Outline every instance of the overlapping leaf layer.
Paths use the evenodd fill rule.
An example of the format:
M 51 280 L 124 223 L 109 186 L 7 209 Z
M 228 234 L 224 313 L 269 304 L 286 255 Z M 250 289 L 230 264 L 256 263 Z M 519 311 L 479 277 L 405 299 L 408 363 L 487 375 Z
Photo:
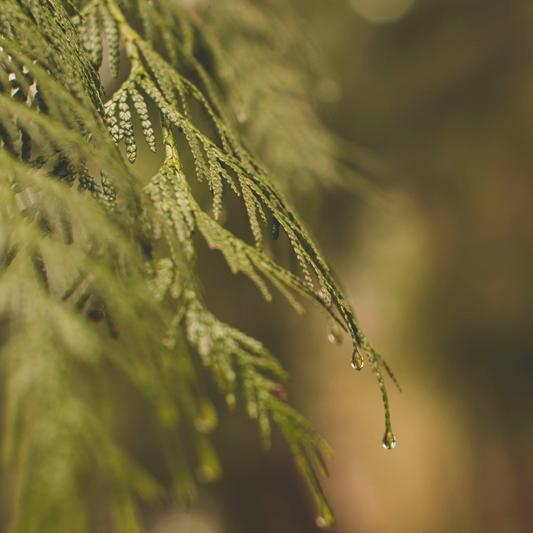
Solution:
M 272 421 L 286 438 L 317 498 L 322 518 L 329 524 L 333 518 L 310 461 L 311 455 L 325 472 L 324 455 L 331 451 L 309 423 L 285 402 L 280 386 L 287 376 L 278 362 L 261 343 L 217 319 L 204 305 L 196 273 L 196 248 L 199 235 L 214 253 L 221 253 L 233 273 L 244 273 L 270 301 L 272 287 L 280 291 L 298 312 L 302 312 L 301 296 L 320 307 L 338 334 L 343 327 L 353 339 L 353 367 L 362 368 L 364 352 L 382 390 L 386 416 L 386 444 L 393 446 L 386 392 L 380 368 L 386 365 L 365 338 L 320 251 L 260 165 L 234 133 L 224 111 L 223 89 L 213 83 L 204 50 L 210 46 L 202 24 L 175 0 L 97 0 L 81 3 L 52 0 L 5 0 L 0 6 L 0 263 L 1 366 L 5 412 L 3 447 L 8 464 L 15 465 L 18 477 L 13 532 L 87 531 L 91 510 L 90 487 L 96 483 L 104 492 L 117 531 L 138 531 L 135 497 L 153 501 L 162 489 L 111 437 L 105 413 L 106 383 L 109 372 L 118 372 L 140 393 L 164 449 L 178 496 L 186 502 L 195 496 L 195 474 L 205 481 L 218 477 L 220 468 L 207 434 L 216 426 L 216 414 L 202 387 L 194 354 L 213 376 L 229 407 L 243 403 L 250 417 L 257 420 L 264 444 L 269 446 Z M 244 205 L 253 237 L 250 244 L 218 223 L 226 195 L 237 195 Z M 136 161 L 140 141 L 164 153 L 164 160 L 143 190 L 127 167 Z M 276 238 L 282 231 L 287 236 L 300 268 L 295 273 L 282 268 L 263 249 L 264 239 Z M 124 81 L 104 105 L 98 71 L 103 64 Z M 206 206 L 192 194 L 191 182 L 197 179 L 212 192 L 212 206 Z M 185 159 L 193 161 L 193 171 L 186 170 Z M 123 160 L 120 147 L 123 141 L 128 162 Z

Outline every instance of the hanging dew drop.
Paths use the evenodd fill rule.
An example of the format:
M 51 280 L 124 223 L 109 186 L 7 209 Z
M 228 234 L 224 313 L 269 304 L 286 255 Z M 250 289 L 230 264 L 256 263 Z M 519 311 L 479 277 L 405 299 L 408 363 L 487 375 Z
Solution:
M 353 353 L 352 358 L 352 368 L 353 368 L 359 371 L 363 368 L 364 364 L 364 361 L 362 356 L 358 349 L 356 348 Z
M 343 340 L 343 337 L 341 328 L 336 324 L 335 323 L 331 323 L 329 327 L 327 340 L 333 344 L 338 344 L 336 345 L 342 344 Z
M 386 430 L 383 439 L 383 446 L 384 448 L 389 450 L 393 449 L 396 445 L 396 440 L 392 432 L 388 430 Z
M 329 527 L 329 525 L 325 518 L 321 516 L 320 516 L 316 518 L 315 522 L 318 527 L 322 529 L 325 529 Z
M 226 402 L 229 408 L 234 408 L 236 404 L 236 399 L 235 395 L 230 393 L 231 394 L 226 395 Z
M 217 473 L 208 465 L 202 465 L 197 468 L 195 472 L 197 480 L 201 483 L 208 483 L 213 481 L 217 478 Z
M 218 419 L 217 414 L 213 406 L 210 402 L 203 401 L 200 406 L 197 416 L 194 421 L 194 426 L 199 432 L 207 434 L 212 432 L 216 427 L 218 423 Z

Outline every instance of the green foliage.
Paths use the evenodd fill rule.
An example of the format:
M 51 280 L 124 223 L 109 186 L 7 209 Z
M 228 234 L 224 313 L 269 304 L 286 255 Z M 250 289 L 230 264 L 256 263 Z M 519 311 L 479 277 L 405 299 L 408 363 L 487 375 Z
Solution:
M 301 314 L 300 296 L 319 306 L 338 334 L 342 326 L 353 337 L 354 367 L 362 368 L 364 351 L 380 384 L 385 407 L 387 447 L 393 445 L 386 391 L 380 368 L 388 368 L 363 335 L 322 254 L 258 162 L 242 144 L 225 115 L 229 90 L 213 65 L 220 48 L 201 22 L 174 0 L 62 2 L 58 0 L 6 0 L 0 4 L 0 217 L 0 310 L 2 318 L 2 371 L 5 412 L 3 444 L 5 459 L 17 468 L 18 484 L 12 532 L 86 531 L 91 505 L 88 487 L 96 485 L 106 494 L 116 531 L 139 531 L 134 505 L 135 496 L 151 502 L 161 494 L 160 485 L 118 446 L 109 431 L 105 404 L 112 399 L 105 386 L 110 370 L 117 371 L 139 392 L 160 438 L 179 498 L 186 502 L 195 496 L 194 472 L 203 480 L 215 479 L 221 470 L 207 435 L 217 423 L 215 410 L 203 391 L 195 355 L 212 374 L 230 409 L 242 402 L 250 418 L 256 419 L 265 447 L 269 446 L 272 421 L 280 428 L 316 496 L 325 522 L 334 520 L 308 456 L 312 456 L 325 473 L 324 457 L 331 450 L 304 418 L 284 401 L 281 384 L 287 376 L 277 361 L 262 344 L 217 319 L 204 305 L 195 268 L 198 234 L 214 253 L 221 253 L 233 273 L 243 272 L 270 301 L 269 281 Z M 164 150 L 164 162 L 143 190 L 128 170 L 118 147 L 124 141 L 127 161 L 134 163 L 143 138 L 151 150 Z M 250 244 L 219 224 L 225 194 L 237 194 L 246 209 L 253 237 Z M 297 273 L 283 269 L 263 251 L 265 228 L 275 236 L 285 232 L 300 266 Z M 126 79 L 104 106 L 98 70 L 106 60 L 113 75 Z M 194 176 L 212 192 L 212 207 L 201 205 L 189 187 Z M 189 172 L 184 162 L 190 155 L 195 169 Z M 133 113 L 140 119 L 140 132 L 134 128 Z M 120 63 L 121 42 L 128 61 Z
M 316 91 L 320 81 L 328 78 L 319 59 L 319 52 L 311 46 L 311 42 L 290 16 L 283 16 L 290 8 L 283 2 L 269 1 L 268 15 L 255 4 L 246 0 L 232 0 L 224 2 L 207 0 L 198 3 L 203 16 L 200 44 L 209 50 L 212 57 L 212 70 L 215 78 L 222 81 L 229 117 L 235 116 L 234 125 L 252 145 L 261 159 L 267 162 L 270 170 L 283 188 L 296 197 L 301 194 L 308 198 L 316 186 L 329 187 L 342 184 L 346 169 L 335 155 L 341 155 L 337 143 L 319 121 L 314 110 Z M 217 46 L 211 34 L 222 44 L 223 48 Z

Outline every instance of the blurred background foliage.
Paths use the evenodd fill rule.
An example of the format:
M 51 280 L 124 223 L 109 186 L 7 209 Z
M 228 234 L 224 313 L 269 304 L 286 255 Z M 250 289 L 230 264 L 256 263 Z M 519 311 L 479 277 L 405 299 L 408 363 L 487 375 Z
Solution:
M 289 197 L 309 225 L 353 299 L 364 331 L 392 365 L 405 392 L 390 391 L 397 446 L 393 452 L 382 450 L 382 405 L 370 372 L 354 373 L 349 366 L 350 343 L 330 345 L 322 317 L 311 309 L 303 320 L 279 297 L 271 305 L 261 301 L 249 283 L 230 275 L 220 258 L 199 250 L 199 265 L 209 307 L 220 318 L 264 342 L 280 358 L 293 377 L 289 389 L 293 403 L 312 421 L 337 452 L 325 488 L 338 520 L 332 531 L 343 533 L 529 532 L 533 530 L 533 420 L 531 406 L 533 391 L 533 10 L 529 0 L 289 0 L 256 0 L 256 7 L 294 30 L 272 48 L 279 56 L 294 55 L 303 68 L 295 86 L 315 103 L 295 108 L 289 100 L 276 102 L 274 90 L 254 100 L 260 90 L 233 96 L 236 124 L 285 185 Z M 145 509 L 146 530 L 155 533 L 308 533 L 316 530 L 314 505 L 287 450 L 275 441 L 273 451 L 264 454 L 252 423 L 243 416 L 225 415 L 221 408 L 222 419 L 214 437 L 224 470 L 223 479 L 201 489 L 198 503 L 185 513 L 168 501 L 156 511 Z M 325 138 L 308 157 L 308 169 L 300 174 L 291 161 L 279 160 L 252 116 L 281 125 L 285 116 L 274 103 L 298 113 L 316 112 L 340 140 L 336 145 Z M 147 436 L 137 429 L 144 424 L 131 391 L 116 389 L 123 402 L 123 416 L 116 418 L 117 434 L 156 474 L 166 467 Z M 221 22 L 219 35 L 230 51 L 237 37 L 225 33 Z M 150 172 L 150 158 L 143 153 L 135 172 Z M 279 131 L 283 143 L 296 142 L 289 129 Z M 221 11 L 226 3 L 238 10 L 240 1 L 211 2 Z M 209 2 L 184 2 L 197 4 L 200 18 Z M 9 483 L 3 483 L 5 503 L 10 501 Z M 246 76 L 245 68 L 222 75 Z M 259 37 L 256 51 L 261 57 L 263 44 Z M 330 176 L 326 187 L 318 177 Z
M 293 401 L 314 423 L 337 451 L 325 489 L 338 517 L 333 531 L 351 533 L 527 532 L 533 530 L 533 423 L 531 406 L 533 379 L 533 9 L 527 0 L 291 0 L 284 13 L 321 50 L 323 65 L 312 86 L 320 116 L 336 135 L 355 146 L 347 150 L 356 168 L 383 192 L 370 196 L 332 187 L 314 203 L 296 202 L 353 298 L 364 329 L 398 374 L 404 393 L 390 392 L 398 445 L 392 453 L 381 449 L 381 405 L 369 372 L 354 375 L 346 361 L 349 345 L 332 346 L 319 316 L 298 319 L 281 301 L 270 306 L 253 304 L 246 287 L 232 279 L 212 279 L 219 301 L 211 304 L 241 328 L 265 341 L 282 359 L 293 377 L 290 389 Z M 153 531 L 292 533 L 315 531 L 311 504 L 282 449 L 262 456 L 245 420 L 233 418 L 223 421 L 217 437 L 224 453 L 225 479 L 205 493 L 192 514 L 165 516 Z M 233 298 L 246 304 L 246 314 L 226 304 Z M 265 0 L 256 4 L 279 13 L 280 4 Z

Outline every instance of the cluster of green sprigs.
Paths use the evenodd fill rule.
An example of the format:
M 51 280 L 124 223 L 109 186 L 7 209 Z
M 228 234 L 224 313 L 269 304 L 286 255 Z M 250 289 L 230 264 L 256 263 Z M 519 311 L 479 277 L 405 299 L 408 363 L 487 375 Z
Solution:
M 80 36 L 82 44 L 95 68 L 101 67 L 103 60 L 103 48 L 101 28 L 103 27 L 107 41 L 109 66 L 114 77 L 118 76 L 120 57 L 120 39 L 118 29 L 116 22 L 105 5 L 101 3 L 94 3 L 84 11 L 84 20 L 82 25 L 80 17 L 77 17 L 74 22 L 80 27 Z
M 266 2 L 260 6 L 248 0 L 230 0 L 226 2 L 207 0 L 193 3 L 192 16 L 176 2 L 139 0 L 138 4 L 143 22 L 143 36 L 172 66 L 183 72 L 194 72 L 203 66 L 222 86 L 227 116 L 243 133 L 285 188 L 294 192 L 309 194 L 317 184 L 324 186 L 338 185 L 349 172 L 341 163 L 339 149 L 333 137 L 319 121 L 314 110 L 316 103 L 314 92 L 317 79 L 327 79 L 327 73 L 317 65 L 317 51 L 306 44 L 310 41 L 301 35 L 301 29 L 290 23 L 290 10 L 272 8 L 275 2 Z M 217 91 L 204 75 L 199 75 L 205 94 L 216 99 Z
M 13 518 L 13 532 L 48 531 L 66 532 L 85 529 L 85 517 L 89 504 L 83 492 L 83 483 L 89 471 L 109 494 L 109 506 L 113 511 L 117 530 L 131 531 L 135 515 L 132 494 L 151 500 L 160 492 L 155 482 L 126 457 L 109 436 L 97 413 L 90 409 L 79 391 L 79 383 L 90 384 L 97 389 L 92 377 L 99 374 L 102 358 L 116 360 L 116 364 L 132 373 L 133 359 L 140 357 L 133 349 L 122 352 L 109 345 L 108 335 L 117 339 L 121 331 L 112 318 L 111 310 L 120 309 L 120 329 L 135 337 L 135 317 L 125 317 L 121 305 L 137 306 L 142 298 L 138 283 L 131 283 L 118 302 L 112 295 L 121 282 L 111 274 L 118 266 L 116 259 L 122 255 L 132 268 L 138 260 L 123 247 L 124 243 L 97 203 L 67 188 L 41 171 L 36 172 L 5 150 L 0 150 L 0 218 L 9 238 L 0 274 L 0 310 L 10 320 L 1 327 L 5 340 L 2 349 L 5 412 L 3 446 L 8 463 L 16 465 L 19 472 L 16 495 L 17 511 Z M 98 241 L 80 238 L 80 231 L 98 236 Z M 109 326 L 109 332 L 96 326 L 101 319 Z M 146 379 L 146 366 L 135 369 Z M 145 300 L 143 304 L 149 310 L 150 302 Z
M 16 503 L 11 530 L 18 533 L 86 531 L 91 507 L 89 484 L 103 490 L 116 531 L 139 532 L 134 495 L 152 502 L 162 490 L 112 439 L 101 410 L 95 407 L 111 401 L 103 387 L 110 364 L 119 370 L 143 397 L 165 450 L 179 496 L 187 500 L 194 494 L 194 479 L 189 462 L 195 463 L 205 479 L 216 477 L 220 468 L 206 434 L 213 427 L 210 404 L 199 391 L 193 365 L 182 345 L 173 349 L 160 343 L 170 321 L 147 289 L 146 271 L 151 257 L 151 245 L 145 230 L 145 210 L 101 119 L 102 106 L 80 62 L 78 36 L 59 3 L 52 1 L 21 2 L 7 0 L 0 5 L 0 218 L 3 228 L 0 255 L 0 313 L 2 317 L 2 398 L 6 413 L 1 439 L 8 463 L 17 469 Z M 184 437 L 192 442 L 194 458 L 185 455 Z M 53 58 L 61 50 L 61 60 Z M 99 182 L 92 176 L 100 172 Z M 77 190 L 69 186 L 78 181 Z
M 362 351 L 366 351 L 372 371 L 376 373 L 382 391 L 386 414 L 386 447 L 392 447 L 393 441 L 385 386 L 379 368 L 382 361 L 365 338 L 355 320 L 353 313 L 333 279 L 328 266 L 316 246 L 269 181 L 265 173 L 252 159 L 229 128 L 212 84 L 201 65 L 186 53 L 187 33 L 177 47 L 186 57 L 169 58 L 168 63 L 154 49 L 156 42 L 150 44 L 132 29 L 122 11 L 112 1 L 105 2 L 116 19 L 131 65 L 129 77 L 106 105 L 106 117 L 111 134 L 117 143 L 124 139 L 129 160 L 135 160 L 135 134 L 131 125 L 130 100 L 138 110 L 144 98 L 154 105 L 160 113 L 167 153 L 165 163 L 146 190 L 158 210 L 187 252 L 190 261 L 195 257 L 191 237 L 197 227 L 213 250 L 220 250 L 233 273 L 243 272 L 256 284 L 267 300 L 271 299 L 270 292 L 258 270 L 283 293 L 297 310 L 301 312 L 301 306 L 289 291 L 294 291 L 320 305 L 332 323 L 340 324 L 350 332 L 354 343 L 353 367 L 360 370 L 364 364 Z M 242 198 L 248 214 L 255 245 L 251 247 L 216 222 L 221 210 L 224 183 Z M 276 235 L 282 229 L 289 239 L 301 269 L 301 277 L 282 269 L 262 254 L 263 234 L 260 221 L 268 228 L 267 212 L 272 222 L 272 229 Z M 192 196 L 177 151 L 176 135 L 183 135 L 193 156 L 197 179 L 206 180 L 213 195 L 213 219 L 205 213 Z M 196 128 L 191 112 L 191 101 L 195 101 L 209 119 L 216 134 L 214 138 Z M 152 124 L 144 111 L 149 105 L 145 102 L 139 115 L 143 123 L 143 133 L 150 146 L 154 149 Z M 171 61 L 179 64 L 182 60 L 200 81 L 205 93 L 171 65 Z M 220 345 L 219 352 L 224 360 L 232 359 L 231 352 L 226 345 Z M 199 339 L 187 329 L 189 343 L 198 349 Z M 206 328 L 204 342 L 217 345 L 210 336 L 212 329 Z M 142 2 L 142 14 L 158 11 Z M 173 17 L 180 20 L 185 17 L 181 10 L 174 10 Z M 144 28 L 147 39 L 155 39 L 154 33 Z M 332 311 L 335 304 L 339 314 Z M 190 24 L 181 25 L 190 29 Z
M 304 311 L 295 294 L 316 303 L 329 320 L 335 342 L 345 328 L 354 340 L 353 368 L 362 369 L 364 351 L 382 390 L 386 416 L 385 447 L 394 446 L 385 385 L 379 367 L 389 368 L 363 335 L 323 256 L 261 167 L 231 130 L 218 89 L 208 73 L 216 54 L 203 27 L 175 0 L 90 0 L 5 0 L 0 6 L 0 219 L 8 231 L 0 263 L 0 311 L 9 317 L 9 339 L 3 352 L 6 376 L 7 446 L 20 474 L 14 532 L 84 530 L 90 505 L 83 488 L 92 471 L 109 495 L 109 504 L 117 531 L 138 532 L 133 495 L 152 501 L 160 492 L 158 485 L 115 444 L 94 405 L 104 377 L 102 359 L 117 368 L 145 400 L 164 450 L 179 498 L 187 501 L 195 495 L 195 478 L 206 481 L 216 478 L 221 470 L 207 435 L 216 425 L 216 413 L 202 392 L 186 341 L 213 375 L 230 408 L 242 402 L 250 418 L 257 420 L 265 447 L 270 443 L 272 422 L 280 428 L 317 498 L 325 524 L 333 517 L 313 470 L 310 455 L 326 472 L 323 456 L 331 451 L 306 420 L 287 404 L 284 369 L 262 344 L 217 319 L 204 305 L 195 272 L 195 231 L 201 235 L 211 250 L 222 253 L 232 273 L 244 273 L 270 301 L 269 283 L 279 290 L 299 313 Z M 124 141 L 128 161 L 134 163 L 138 155 L 132 110 L 139 116 L 143 136 L 151 151 L 156 151 L 156 132 L 161 131 L 166 159 L 144 190 L 153 207 L 145 208 L 139 191 L 114 145 Z M 253 242 L 241 239 L 219 223 L 227 188 L 240 197 L 247 213 Z M 282 231 L 291 244 L 300 269 L 296 274 L 284 269 L 262 252 L 267 229 L 275 240 Z M 103 106 L 97 70 L 103 65 L 105 48 L 112 75 L 119 76 L 121 42 L 131 65 L 122 85 Z M 197 180 L 206 183 L 213 196 L 212 210 L 200 205 L 192 193 L 178 147 L 191 152 Z M 160 115 L 157 127 L 149 109 Z
M 72 80 L 70 85 L 78 88 L 73 93 L 76 98 L 69 97 L 60 101 L 57 97 L 55 85 L 57 79 L 66 75 L 47 59 L 46 49 L 37 45 L 43 37 L 42 33 L 30 27 L 27 32 L 20 25 L 21 18 L 10 4 L 6 4 L 4 13 L 5 38 L 0 49 L 0 93 L 3 100 L 0 106 L 0 142 L 5 150 L 36 168 L 47 168 L 52 175 L 70 184 L 78 180 L 80 189 L 88 190 L 105 203 L 112 205 L 114 194 L 110 181 L 102 185 L 97 183 L 78 151 L 72 149 L 71 140 L 64 138 L 56 126 L 65 125 L 89 141 L 91 137 L 86 121 L 93 123 L 96 117 L 91 112 L 90 99 L 97 97 L 92 85 L 89 91 L 83 92 L 81 87 Z M 80 102 L 75 99 L 81 100 L 88 110 L 80 114 L 76 108 Z M 43 119 L 45 115 L 54 122 L 50 125 Z M 72 72 L 69 62 L 65 62 L 65 69 Z M 20 104 L 18 110 L 14 112 L 14 102 Z M 32 153 L 32 144 L 37 145 Z
M 279 363 L 260 342 L 221 322 L 204 308 L 193 291 L 187 291 L 184 296 L 188 303 L 186 311 L 179 317 L 185 328 L 188 339 L 198 352 L 204 365 L 211 369 L 219 388 L 226 396 L 226 402 L 230 408 L 234 408 L 238 393 L 243 399 L 249 418 L 257 420 L 264 445 L 267 449 L 271 444 L 271 418 L 281 430 L 315 492 L 319 504 L 321 515 L 328 523 L 332 520 L 331 510 L 323 494 L 305 449 L 308 448 L 317 460 L 323 472 L 327 474 L 323 454 L 331 456 L 331 450 L 327 444 L 307 421 L 286 403 L 288 397 L 281 382 L 288 378 Z
M 102 176 L 101 183 L 97 183 L 94 177 L 89 171 L 85 162 L 76 152 L 71 153 L 71 145 L 52 132 L 43 121 L 34 117 L 32 110 L 42 115 L 46 115 L 60 123 L 65 121 L 81 134 L 87 137 L 87 130 L 80 118 L 73 121 L 72 106 L 77 104 L 72 101 L 60 106 L 56 100 L 50 97 L 47 90 L 52 85 L 48 74 L 37 62 L 20 53 L 20 48 L 11 41 L 5 41 L 0 52 L 0 109 L 0 143 L 3 149 L 35 169 L 47 166 L 52 175 L 71 185 L 78 179 L 78 190 L 87 190 L 107 206 L 112 208 L 116 197 L 113 186 L 109 180 Z M 32 144 L 35 144 L 36 157 L 32 160 Z M 13 101 L 20 105 L 15 107 Z
M 270 213 L 272 218 L 285 230 L 297 257 L 310 295 L 320 298 L 327 307 L 331 306 L 332 284 L 325 278 L 330 276 L 329 269 L 306 233 L 287 209 L 280 196 L 268 182 L 265 175 L 253 163 L 213 110 L 207 100 L 193 85 L 167 66 L 140 39 L 131 43 L 132 70 L 128 79 L 106 105 L 106 117 L 111 134 L 117 143 L 125 137 L 128 156 L 133 161 L 135 152 L 130 147 L 135 145 L 128 96 L 134 91 L 135 96 L 145 94 L 156 106 L 164 119 L 185 136 L 194 158 L 197 176 L 200 181 L 206 179 L 213 195 L 213 213 L 216 221 L 222 206 L 223 183 L 227 183 L 235 193 L 243 197 L 257 249 L 262 250 L 263 235 L 258 216 L 268 228 L 265 207 Z M 189 109 L 189 96 L 201 104 L 215 126 L 221 146 L 199 131 L 191 121 Z M 237 258 L 229 252 L 225 255 L 233 271 L 242 271 Z M 153 129 L 147 118 L 145 133 L 146 141 L 151 142 Z M 314 290 L 314 284 L 309 267 L 317 278 L 320 286 L 320 292 Z M 145 68 L 138 57 L 142 54 L 150 67 Z M 219 246 L 223 254 L 229 247 Z M 266 287 L 261 286 L 263 293 L 268 294 Z M 220 227 L 221 235 L 227 235 L 225 231 Z

